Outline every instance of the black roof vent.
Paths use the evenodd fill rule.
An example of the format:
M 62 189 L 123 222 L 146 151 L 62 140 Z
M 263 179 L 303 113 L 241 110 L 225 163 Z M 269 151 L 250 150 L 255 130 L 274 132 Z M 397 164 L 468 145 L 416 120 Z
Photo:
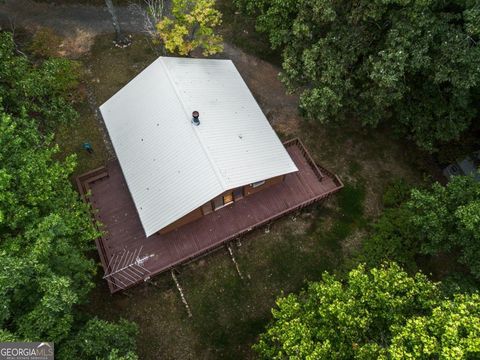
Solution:
M 200 124 L 199 116 L 199 112 L 197 111 L 193 111 L 192 114 L 192 122 L 195 126 L 199 126 Z

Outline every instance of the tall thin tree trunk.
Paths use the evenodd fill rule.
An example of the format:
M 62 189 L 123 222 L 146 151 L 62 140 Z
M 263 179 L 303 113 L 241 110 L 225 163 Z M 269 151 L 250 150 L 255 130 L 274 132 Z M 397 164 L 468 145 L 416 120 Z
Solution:
M 115 8 L 113 3 L 112 0 L 105 0 L 106 5 L 112 19 L 112 23 L 115 30 L 116 36 L 116 43 L 120 45 L 127 45 L 128 43 L 127 39 L 123 36 L 118 19 L 117 17 Z
M 198 23 L 195 23 L 193 26 L 191 31 L 189 35 L 188 36 L 188 41 L 192 42 L 194 40 L 195 36 L 196 33 L 200 26 Z M 187 55 L 188 57 L 192 57 L 192 51 L 189 51 Z

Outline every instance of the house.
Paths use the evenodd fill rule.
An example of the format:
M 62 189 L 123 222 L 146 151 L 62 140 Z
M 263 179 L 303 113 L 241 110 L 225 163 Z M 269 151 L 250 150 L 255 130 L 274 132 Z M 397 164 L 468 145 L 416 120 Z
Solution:
M 103 234 L 96 242 L 111 292 L 116 292 L 146 280 L 155 275 L 205 254 L 246 233 L 275 219 L 326 198 L 344 186 L 337 176 L 316 164 L 300 140 L 295 139 L 282 144 L 232 62 L 225 60 L 160 57 L 101 106 L 100 110 L 117 157 L 105 166 L 82 175 L 76 180 L 85 200 L 98 210 L 91 215 L 103 225 Z
M 231 60 L 222 60 L 160 57 L 99 108 L 101 112 L 139 216 L 147 237 L 159 231 L 165 233 L 208 214 L 282 180 L 284 175 L 298 170 L 262 112 Z

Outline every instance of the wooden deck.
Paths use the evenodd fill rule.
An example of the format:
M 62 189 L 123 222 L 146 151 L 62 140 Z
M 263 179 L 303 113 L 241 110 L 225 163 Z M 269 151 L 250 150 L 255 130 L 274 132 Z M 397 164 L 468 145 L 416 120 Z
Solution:
M 343 185 L 337 176 L 316 165 L 300 141 L 296 139 L 285 143 L 286 148 L 300 171 L 287 175 L 283 182 L 245 198 L 231 205 L 164 235 L 156 235 L 146 238 L 118 162 L 110 162 L 106 168 L 99 169 L 80 176 L 76 181 L 85 201 L 89 201 L 96 210 L 94 217 L 103 224 L 104 235 L 96 241 L 102 264 L 107 274 L 112 270 L 113 257 L 120 259 L 122 254 L 132 254 L 132 259 L 123 261 L 124 265 L 141 258 L 141 268 L 148 272 L 137 271 L 137 277 L 126 279 L 121 285 L 110 277 L 109 286 L 112 293 L 146 280 L 153 276 L 210 251 L 239 236 L 290 212 L 297 210 L 322 199 L 339 190 Z M 91 195 L 85 196 L 89 190 Z

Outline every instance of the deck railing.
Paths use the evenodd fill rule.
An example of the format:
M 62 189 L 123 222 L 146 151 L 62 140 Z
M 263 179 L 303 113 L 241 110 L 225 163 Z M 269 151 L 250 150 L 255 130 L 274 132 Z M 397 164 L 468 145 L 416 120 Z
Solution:
M 157 275 L 161 273 L 172 269 L 180 265 L 188 263 L 195 259 L 209 254 L 217 250 L 225 245 L 229 241 L 239 238 L 255 229 L 266 225 L 286 215 L 300 210 L 316 202 L 322 201 L 328 198 L 333 194 L 339 191 L 343 186 L 343 184 L 339 177 L 328 170 L 316 164 L 312 157 L 299 138 L 295 138 L 284 143 L 285 148 L 297 146 L 310 167 L 320 181 L 321 181 L 327 176 L 333 179 L 336 187 L 327 192 L 314 197 L 274 215 L 250 227 L 229 235 L 220 241 L 217 245 L 197 252 L 177 261 L 176 263 L 164 268 L 159 269 L 151 273 L 151 276 Z M 76 178 L 77 186 L 82 198 L 85 202 L 89 203 L 89 199 L 88 194 L 90 190 L 90 184 L 94 182 L 108 177 L 108 169 L 105 167 L 101 167 L 81 175 Z M 107 270 L 108 262 L 108 255 L 104 245 L 104 235 L 95 240 L 97 246 L 103 268 Z M 109 290 L 113 293 L 124 289 L 114 285 L 114 283 L 108 282 Z M 96 213 L 92 211 L 92 219 L 96 227 L 100 220 Z
M 300 150 L 311 167 L 319 179 L 319 181 L 323 179 L 326 174 L 329 177 L 334 179 L 335 183 L 341 188 L 343 187 L 343 183 L 338 176 L 333 173 L 327 169 L 316 163 L 311 155 L 303 143 L 299 138 L 294 138 L 283 143 L 286 148 L 296 145 Z
M 108 177 L 108 172 L 107 167 L 103 166 L 80 175 L 75 178 L 76 185 L 81 197 L 81 199 L 91 207 L 91 211 L 90 213 L 93 224 L 97 231 L 101 233 L 100 237 L 96 238 L 95 241 L 103 269 L 106 270 L 108 266 L 109 261 L 104 244 L 103 234 L 102 230 L 98 226 L 101 222 L 98 216 L 96 211 L 93 207 L 93 204 L 89 201 L 90 185 L 94 182 Z M 116 291 L 113 285 L 109 282 L 107 282 L 110 290 L 112 293 Z
M 317 165 L 308 151 L 299 138 L 295 138 L 282 143 L 287 148 L 297 146 L 314 173 L 321 182 L 326 175 L 332 178 L 337 186 L 333 189 L 329 191 L 295 206 L 285 210 L 258 223 L 253 226 L 231 235 L 222 240 L 215 246 L 195 253 L 179 261 L 174 265 L 160 270 L 152 275 L 152 276 L 174 268 L 180 265 L 185 265 L 197 259 L 208 255 L 218 250 L 222 247 L 229 241 L 239 238 L 254 230 L 267 225 L 282 217 L 300 210 L 314 203 L 325 200 L 345 186 L 338 176 L 332 173 L 327 169 Z

